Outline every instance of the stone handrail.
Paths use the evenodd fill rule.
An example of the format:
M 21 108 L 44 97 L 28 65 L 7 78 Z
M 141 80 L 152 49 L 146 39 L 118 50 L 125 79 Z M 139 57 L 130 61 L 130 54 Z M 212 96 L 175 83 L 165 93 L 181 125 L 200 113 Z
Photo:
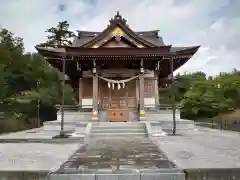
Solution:
M 92 127 L 92 123 L 88 123 L 85 130 L 84 135 L 85 133 L 84 138 L 84 143 L 86 146 L 89 142 L 89 139 L 91 135 Z
M 144 122 L 145 124 L 147 134 L 149 139 L 151 140 L 152 138 L 152 130 L 151 126 L 149 122 Z

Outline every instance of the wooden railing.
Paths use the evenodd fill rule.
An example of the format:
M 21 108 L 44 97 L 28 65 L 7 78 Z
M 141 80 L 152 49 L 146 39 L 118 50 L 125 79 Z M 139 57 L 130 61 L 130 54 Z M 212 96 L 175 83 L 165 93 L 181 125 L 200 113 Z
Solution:
M 64 110 L 73 111 L 87 111 L 87 110 L 92 108 L 92 105 L 85 105 L 83 106 L 78 104 L 76 105 L 57 105 L 55 106 L 60 112 L 62 107 L 64 108 Z
M 120 108 L 138 108 L 138 106 L 136 98 L 128 98 L 126 102 L 127 103 L 122 104 L 122 106 L 121 107 L 121 103 L 119 107 L 111 106 L 111 103 L 113 103 L 114 99 L 109 99 L 105 98 L 107 99 L 103 99 L 101 104 L 99 104 L 99 108 L 102 109 Z M 92 109 L 92 105 L 82 105 L 76 104 L 78 105 L 63 105 L 65 106 L 59 105 L 54 106 L 60 111 L 63 106 L 64 108 L 64 110 L 75 111 L 83 110 Z M 157 106 L 154 106 L 158 109 L 163 110 L 172 109 L 173 105 L 171 104 L 161 104 Z M 177 105 L 175 105 L 176 109 L 177 109 L 181 108 Z M 145 104 L 145 106 L 149 106 L 150 108 L 150 105 Z M 121 102 L 121 99 L 120 100 Z M 118 102 L 119 104 L 119 101 Z
M 137 102 L 136 98 L 132 97 L 124 98 L 126 97 L 118 98 L 109 98 L 107 97 L 102 99 L 99 107 L 104 109 L 113 108 L 137 108 Z

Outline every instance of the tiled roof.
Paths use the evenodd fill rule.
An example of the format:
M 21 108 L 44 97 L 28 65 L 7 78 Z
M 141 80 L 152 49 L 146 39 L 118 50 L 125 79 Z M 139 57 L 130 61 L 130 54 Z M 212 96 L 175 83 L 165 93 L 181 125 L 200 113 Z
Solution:
M 154 30 L 156 31 L 144 31 L 134 32 L 138 35 L 145 40 L 148 41 L 153 44 L 159 46 L 165 46 L 164 41 L 163 43 L 163 38 L 160 36 L 158 36 L 158 30 Z M 78 36 L 74 38 L 73 45 L 75 47 L 79 47 L 85 44 L 93 39 L 102 32 L 83 31 L 78 31 Z

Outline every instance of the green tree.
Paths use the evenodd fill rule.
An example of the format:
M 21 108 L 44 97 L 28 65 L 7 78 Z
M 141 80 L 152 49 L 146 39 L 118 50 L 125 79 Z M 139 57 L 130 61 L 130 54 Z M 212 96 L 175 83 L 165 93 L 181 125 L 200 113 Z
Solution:
M 235 73 L 220 73 L 219 75 L 213 78 L 205 79 L 200 80 L 202 81 L 194 81 L 189 88 L 185 94 L 181 102 L 182 111 L 184 118 L 193 118 L 208 117 L 208 118 L 216 116 L 220 114 L 223 114 L 236 108 L 240 106 L 240 76 Z
M 59 21 L 57 27 L 52 27 L 46 30 L 47 33 L 51 33 L 47 37 L 48 40 L 44 43 L 43 43 L 38 46 L 48 46 L 59 47 L 65 45 L 71 45 L 71 41 L 70 39 L 75 36 L 73 32 L 69 30 L 69 25 L 67 21 L 61 21 L 60 23 Z
M 23 44 L 21 38 L 16 37 L 10 32 L 4 29 L 0 33 L 0 87 L 1 91 L 0 96 L 0 112 L 4 112 L 6 118 L 0 121 L 0 132 L 14 131 L 33 127 L 32 125 L 34 124 L 32 120 L 36 119 L 37 111 L 37 101 L 40 100 L 40 113 L 44 117 L 43 121 L 48 120 L 55 120 L 56 113 L 55 104 L 60 104 L 61 90 L 61 81 L 58 75 L 59 71 L 51 66 L 50 66 L 48 62 L 38 54 L 24 54 L 23 49 Z M 66 84 L 65 87 L 65 100 L 67 104 L 75 104 L 76 100 L 72 88 Z M 50 117 L 49 114 L 54 114 L 55 117 Z M 37 82 L 41 82 L 38 86 Z

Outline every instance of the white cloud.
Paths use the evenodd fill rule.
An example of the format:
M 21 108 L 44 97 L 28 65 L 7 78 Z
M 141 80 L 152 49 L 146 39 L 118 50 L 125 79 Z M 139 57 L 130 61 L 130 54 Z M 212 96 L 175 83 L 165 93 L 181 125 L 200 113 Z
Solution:
M 179 69 L 180 72 L 202 70 L 210 74 L 215 74 L 221 71 L 228 71 L 235 67 L 240 69 L 240 64 L 238 58 L 240 51 L 240 46 L 238 42 L 240 35 L 239 27 L 240 23 L 240 12 L 235 8 L 240 2 L 227 0 L 184 0 L 186 1 L 178 0 L 123 0 L 119 1 L 115 0 L 94 1 L 86 0 L 54 0 L 50 1 L 44 0 L 36 0 L 32 1 L 28 0 L 10 0 L 1 2 L 0 13 L 0 24 L 14 33 L 18 36 L 23 37 L 27 51 L 34 51 L 34 45 L 44 41 L 46 34 L 44 31 L 48 28 L 54 26 L 59 20 L 68 20 L 72 29 L 80 29 L 101 31 L 106 27 L 110 18 L 119 10 L 122 15 L 128 20 L 128 24 L 135 30 L 143 30 L 160 29 L 160 35 L 162 35 L 166 44 L 179 45 L 202 45 L 198 53 L 187 63 L 183 67 Z M 59 12 L 58 8 L 60 4 L 65 5 L 65 12 Z M 95 4 L 90 3 L 95 1 Z

